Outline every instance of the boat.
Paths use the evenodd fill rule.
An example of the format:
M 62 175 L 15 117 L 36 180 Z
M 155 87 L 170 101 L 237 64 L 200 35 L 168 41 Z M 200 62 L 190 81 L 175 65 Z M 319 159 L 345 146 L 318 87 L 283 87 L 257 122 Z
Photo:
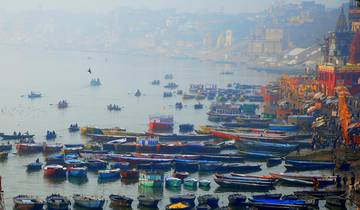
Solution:
M 76 132 L 80 131 L 80 128 L 76 122 L 75 124 L 71 124 L 68 129 L 70 133 L 71 132 Z
M 68 176 L 71 177 L 87 177 L 87 168 L 85 167 L 71 167 L 67 169 L 68 173 Z
M 60 152 L 63 148 L 63 145 L 61 144 L 44 144 L 43 147 L 43 152 L 46 154 L 56 153 Z
M 153 208 L 157 208 L 158 204 L 161 199 L 149 196 L 141 195 L 139 197 L 138 195 L 139 206 L 141 206 Z
M 31 162 L 33 163 L 28 163 L 30 164 L 26 165 L 27 169 L 27 171 L 37 171 L 42 169 L 43 163 L 39 162 Z
M 101 179 L 115 179 L 120 178 L 120 169 L 111 169 L 107 170 L 99 170 L 98 173 L 98 178 Z
M 229 206 L 234 206 L 238 207 L 243 205 L 245 204 L 247 199 L 246 196 L 245 196 L 241 194 L 232 194 L 228 196 Z
M 195 206 L 195 200 L 196 196 L 193 194 L 185 194 L 181 195 L 172 196 L 169 198 L 170 202 L 170 203 L 174 204 L 172 203 L 184 202 L 188 203 L 191 206 Z
M 310 181 L 312 184 L 315 179 L 319 182 L 320 186 L 325 186 L 335 184 L 336 176 L 328 176 L 304 174 L 303 175 L 288 173 L 271 173 L 269 174 L 275 178 L 278 178 L 283 180 L 289 183 L 290 182 L 307 185 L 310 185 Z M 300 182 L 305 181 L 302 183 Z
M 204 154 L 206 155 L 201 155 L 200 159 L 202 160 L 213 161 L 229 162 L 233 162 L 237 163 L 245 161 L 244 160 L 244 158 L 242 156 L 229 154 L 224 154 L 214 155 Z
M 121 195 L 117 195 L 111 194 L 109 197 L 109 198 L 111 202 L 110 206 L 111 205 L 113 207 L 131 207 L 133 200 L 134 199 Z
M 286 142 L 290 139 L 293 137 L 286 134 L 279 134 L 271 132 L 266 131 L 260 132 L 243 132 L 231 131 L 233 132 L 225 131 L 220 131 L 212 130 L 214 131 L 209 131 L 216 137 L 231 140 L 252 140 L 257 141 L 278 142 Z
M 46 140 L 53 140 L 57 138 L 57 133 L 56 135 L 55 131 L 47 131 L 45 138 L 46 136 Z
M 261 165 L 259 164 L 250 164 L 232 163 L 223 163 L 218 169 L 219 172 L 235 172 L 248 173 L 252 172 L 261 171 Z
M 256 181 L 249 182 L 249 181 L 234 180 L 224 179 L 214 178 L 214 181 L 220 186 L 226 188 L 238 189 L 247 190 L 255 190 L 268 191 L 272 189 L 273 189 L 273 183 L 270 182 L 266 183 L 267 182 L 260 183 L 256 183 Z
M 194 109 L 197 110 L 203 109 L 204 105 L 200 103 L 198 103 L 194 105 Z
M 250 160 L 256 160 L 260 161 L 265 160 L 272 158 L 279 158 L 279 156 L 274 154 L 273 152 L 259 151 L 239 151 L 239 155 L 240 153 L 243 157 L 244 158 Z
M 271 199 L 249 199 L 249 205 L 258 209 L 311 209 L 313 208 L 318 209 L 318 202 L 313 200 L 306 200 L 308 201 L 302 200 L 291 200 Z
M 163 186 L 164 178 L 164 173 L 159 171 L 141 171 L 139 177 L 139 181 L 140 185 L 148 187 L 161 187 Z
M 326 198 L 326 202 L 325 207 L 327 207 L 329 209 L 334 209 L 335 206 L 335 209 L 346 209 L 346 200 L 348 200 L 344 197 L 340 196 L 330 196 Z
M 153 85 L 160 85 L 160 80 L 154 80 L 150 83 Z
M 183 171 L 174 171 L 173 176 L 173 177 L 178 178 L 182 180 L 188 177 L 189 176 L 189 172 Z
M 42 144 L 32 143 L 19 143 L 17 144 L 16 145 L 16 149 L 19 154 L 25 154 L 34 153 L 38 153 L 43 151 L 43 146 Z
M 183 94 L 183 95 L 182 99 L 185 100 L 195 99 L 196 97 L 196 95 L 190 94 Z
M 175 104 L 175 108 L 178 109 L 182 109 L 183 107 L 183 106 L 182 102 L 176 102 Z
M 181 179 L 174 177 L 167 177 L 165 180 L 165 185 L 168 187 L 181 187 L 182 181 Z
M 185 178 L 184 181 L 183 179 L 184 187 L 195 188 L 196 188 L 198 184 L 198 180 L 194 178 Z
M 252 140 L 250 141 L 244 140 L 240 141 L 239 140 L 237 145 L 239 148 L 247 150 L 247 149 L 265 151 L 270 151 L 278 153 L 288 153 L 297 149 L 299 146 L 298 144 L 278 143 L 270 142 L 258 141 Z
M 168 83 L 168 84 L 164 86 L 164 88 L 171 89 L 175 89 L 179 86 L 175 83 L 173 82 L 172 82 Z
M 19 210 L 42 210 L 44 205 L 44 201 L 37 197 L 29 195 L 19 195 L 13 198 L 14 205 L 14 209 Z
M 171 162 L 164 162 L 162 163 L 153 163 L 141 164 L 137 164 L 137 169 L 146 170 L 157 170 L 168 171 L 170 170 L 172 166 Z
M 161 133 L 163 134 L 157 133 L 148 133 L 155 136 L 161 141 L 203 141 L 210 140 L 214 138 L 212 135 L 208 134 L 204 134 L 188 133 L 176 134 L 170 133 L 172 134 L 167 134 Z
M 218 197 L 213 195 L 207 194 L 206 195 L 202 195 L 197 198 L 199 206 L 200 205 L 207 205 L 211 207 L 213 209 L 215 209 L 219 207 L 218 205 L 219 199 Z
M 263 175 L 258 176 L 260 175 L 250 175 L 244 174 L 234 173 L 230 173 L 231 176 L 238 177 L 253 178 L 266 179 L 273 180 L 277 180 L 278 178 L 279 177 L 275 177 L 271 175 L 266 176 L 266 175 L 261 176 Z
M 199 187 L 206 188 L 210 187 L 211 181 L 204 179 L 200 180 L 199 181 Z
M 28 98 L 30 99 L 41 98 L 42 96 L 42 94 L 38 92 L 31 91 L 29 95 L 28 93 Z
M 133 170 L 123 170 L 120 172 L 121 178 L 121 179 L 134 180 L 138 180 L 139 178 L 139 171 L 135 169 L 131 169 Z
M 282 158 L 271 158 L 267 159 L 267 165 L 268 167 L 272 167 L 278 165 L 282 163 Z
M 313 186 L 314 184 L 314 182 L 312 181 L 308 181 L 300 179 L 288 178 L 280 178 L 281 181 L 288 184 L 299 186 Z
M 0 144 L 0 152 L 11 151 L 12 149 L 12 144 L 8 143 L 4 144 Z
M 188 210 L 192 209 L 192 207 L 189 203 L 182 201 L 183 202 L 179 202 L 166 205 L 165 210 Z
M 0 160 L 6 160 L 8 157 L 8 152 L 0 152 Z
M 52 210 L 67 210 L 71 204 L 70 200 L 67 198 L 59 194 L 53 194 L 51 195 L 46 197 L 45 201 L 47 208 L 47 209 Z
M 196 161 L 191 161 L 187 162 L 181 161 L 175 161 L 175 165 L 174 167 L 176 171 L 181 171 L 194 172 L 199 170 L 199 163 Z
M 164 92 L 163 95 L 164 98 L 168 98 L 173 96 L 173 93 L 171 92 Z
M 107 166 L 107 162 L 102 160 L 96 159 L 90 159 L 86 161 L 86 165 L 88 169 L 92 171 L 105 170 Z
M 168 80 L 172 80 L 173 79 L 173 75 L 171 74 L 165 74 L 164 79 Z
M 13 132 L 15 133 L 10 135 L 8 134 L 0 133 L 0 139 L 3 140 L 18 140 L 27 139 L 31 139 L 36 135 L 26 134 L 21 134 L 20 132 L 16 134 L 16 132 Z
M 159 131 L 168 131 L 173 129 L 174 124 L 174 120 L 173 116 L 167 115 L 156 115 L 154 116 L 150 116 L 149 119 L 148 127 L 150 131 L 154 132 Z
M 284 166 L 288 169 L 286 170 L 295 170 L 293 171 L 300 170 L 314 170 L 329 169 L 333 169 L 337 166 L 336 165 L 334 162 L 330 162 L 312 161 L 294 160 L 286 160 L 286 165 Z
M 199 165 L 199 171 L 206 172 L 218 171 L 218 170 L 222 165 L 223 164 L 219 162 L 213 163 L 206 163 L 206 162 L 204 163 L 200 162 Z
M 94 78 L 92 80 L 91 78 L 90 85 L 90 86 L 95 87 L 102 85 L 101 84 L 101 82 L 99 78 L 95 78 L 97 79 Z
M 74 194 L 73 197 L 75 204 L 81 207 L 92 209 L 102 209 L 105 203 L 105 201 L 104 197 L 101 196 L 87 195 Z
M 62 100 L 58 102 L 57 107 L 60 109 L 64 109 L 68 108 L 68 102 L 66 100 Z
M 299 130 L 299 126 L 291 124 L 269 124 L 269 130 L 282 131 L 290 132 L 294 132 Z
M 120 169 L 121 171 L 124 170 L 130 170 L 131 166 L 130 163 L 126 162 L 113 162 L 111 163 L 110 164 L 110 168 L 113 169 Z
M 113 104 L 109 104 L 107 107 L 108 111 L 121 111 L 122 109 L 119 105 Z
M 139 97 L 142 95 L 139 89 L 137 89 L 137 90 L 134 95 L 134 96 Z
M 326 198 L 330 196 L 340 196 L 345 194 L 346 193 L 345 190 L 320 190 L 316 191 L 295 191 L 294 194 L 295 196 L 300 197 L 308 197 L 310 196 L 321 199 L 323 198 Z
M 259 194 L 257 195 L 253 195 L 252 198 L 255 199 L 280 199 L 282 196 L 282 194 Z
M 44 175 L 47 177 L 66 177 L 66 170 L 67 172 L 66 168 L 60 165 L 48 165 L 44 167 Z

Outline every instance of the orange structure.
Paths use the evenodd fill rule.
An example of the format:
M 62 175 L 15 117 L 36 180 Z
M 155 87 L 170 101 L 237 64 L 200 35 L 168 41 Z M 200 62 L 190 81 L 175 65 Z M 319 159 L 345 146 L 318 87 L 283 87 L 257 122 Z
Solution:
M 346 99 L 350 94 L 347 88 L 343 86 L 338 86 L 336 89 L 338 96 L 338 111 L 340 122 L 341 122 L 342 132 L 343 137 L 346 143 L 346 144 L 350 144 L 350 139 L 348 133 L 348 127 L 351 121 L 351 115 L 349 111 Z

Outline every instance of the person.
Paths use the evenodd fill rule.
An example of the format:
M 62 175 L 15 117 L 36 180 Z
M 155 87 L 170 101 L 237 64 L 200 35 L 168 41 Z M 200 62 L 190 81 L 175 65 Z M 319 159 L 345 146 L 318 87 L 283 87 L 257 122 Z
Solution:
M 36 161 L 36 163 L 39 163 L 39 158 L 37 158 Z
M 319 189 L 320 185 L 320 183 L 317 178 L 314 177 L 313 180 L 313 184 L 315 192 L 316 191 Z
M 341 178 L 338 174 L 336 177 L 336 184 L 337 188 L 341 188 Z
M 347 185 L 347 177 L 345 175 L 343 178 L 344 187 L 348 186 Z
M 355 183 L 355 175 L 353 174 L 350 180 L 350 186 L 353 187 L 354 187 Z

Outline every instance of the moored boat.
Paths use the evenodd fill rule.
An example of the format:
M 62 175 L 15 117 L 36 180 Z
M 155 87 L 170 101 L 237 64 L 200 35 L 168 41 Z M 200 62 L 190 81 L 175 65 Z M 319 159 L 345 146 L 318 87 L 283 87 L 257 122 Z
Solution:
M 46 203 L 47 209 L 52 210 L 67 210 L 71 204 L 70 200 L 67 198 L 59 194 L 53 194 L 51 195 L 46 197 L 45 201 Z
M 198 180 L 194 178 L 185 178 L 184 181 L 183 179 L 184 187 L 195 188 L 196 188 L 198 184 Z
M 282 158 L 269 158 L 267 161 L 267 165 L 268 167 L 272 167 L 278 165 L 282 163 Z
M 249 199 L 250 201 L 250 205 L 257 208 L 258 209 L 305 209 L 318 208 L 318 202 L 316 201 L 311 200 L 307 201 L 303 200 L 291 200 L 271 199 Z
M 202 195 L 197 198 L 199 206 L 200 205 L 207 205 L 211 207 L 213 209 L 217 208 L 219 207 L 218 202 L 219 202 L 219 198 L 218 197 L 213 195 L 208 194 L 206 195 Z
M 191 205 L 189 206 L 194 206 L 195 204 L 195 200 L 196 196 L 193 194 L 185 194 L 181 195 L 171 196 L 169 199 L 171 204 L 172 203 L 185 202 L 189 204 Z
M 240 207 L 241 206 L 245 204 L 247 198 L 245 198 L 247 197 L 241 194 L 232 194 L 228 196 L 229 205 L 232 206 Z
M 222 165 L 222 163 L 199 163 L 199 171 L 206 172 L 218 171 L 218 170 Z
M 286 160 L 286 164 L 287 163 L 285 166 L 287 170 L 291 170 L 295 171 L 300 170 L 313 170 L 330 169 L 334 169 L 336 166 L 337 165 L 333 162 L 312 161 L 294 160 Z
M 34 196 L 28 195 L 19 195 L 13 198 L 14 205 L 14 209 L 19 210 L 42 210 L 44 205 L 44 201 Z
M 345 191 L 343 190 L 320 190 L 316 191 L 295 191 L 294 194 L 295 196 L 300 197 L 308 197 L 310 196 L 321 199 L 324 198 L 331 196 L 340 196 L 345 194 Z
M 283 195 L 279 193 L 277 194 L 261 194 L 253 195 L 252 198 L 255 199 L 280 199 L 282 196 Z
M 138 180 L 139 178 L 139 171 L 135 169 L 131 169 L 133 170 L 123 170 L 120 172 L 121 178 L 122 179 L 134 180 Z
M 71 177 L 86 177 L 87 175 L 87 168 L 85 167 L 71 167 L 67 169 L 68 171 L 68 176 Z
M 279 158 L 279 156 L 277 155 L 273 155 L 275 154 L 271 152 L 261 151 L 239 151 L 239 152 L 245 159 L 250 160 L 264 161 L 271 158 Z
M 138 196 L 139 205 L 141 206 L 153 208 L 157 208 L 158 204 L 161 199 L 153 197 L 143 195 L 139 195 L 141 196 Z
M 168 177 L 165 179 L 165 183 L 167 187 L 181 187 L 182 181 L 181 179 L 174 177 Z
M 0 160 L 6 160 L 8 157 L 8 152 L 0 152 Z
M 16 144 L 16 148 L 18 153 L 20 154 L 37 153 L 42 152 L 43 150 L 43 146 L 42 144 L 30 143 L 18 143 L 20 144 Z
M 210 187 L 211 181 L 204 179 L 200 180 L 199 181 L 199 187 L 207 188 Z
M 163 163 L 154 163 L 138 164 L 136 165 L 137 169 L 144 170 L 159 170 L 166 171 L 170 170 L 172 166 L 171 162 L 165 162 Z
M 0 152 L 8 151 L 12 150 L 12 144 L 8 143 L 4 144 L 5 143 L 1 143 L 0 146 Z
M 102 209 L 105 203 L 105 199 L 101 196 L 87 195 L 74 194 L 73 197 L 75 204 L 81 207 L 92 209 Z
M 87 168 L 92 171 L 105 170 L 107 166 L 107 162 L 106 162 L 102 160 L 96 159 L 89 159 L 91 160 L 87 160 L 86 163 Z
M 256 190 L 267 191 L 271 189 L 273 189 L 273 183 L 270 182 L 266 183 L 257 183 L 255 182 L 243 181 L 224 179 L 215 178 L 214 180 L 216 183 L 222 187 L 227 188 L 239 189 L 246 190 Z
M 141 171 L 139 177 L 139 181 L 140 185 L 150 187 L 161 187 L 163 186 L 164 178 L 164 173 L 159 171 Z
M 37 171 L 42 169 L 43 163 L 39 162 L 31 162 L 33 163 L 28 163 L 30 164 L 26 165 L 27 169 L 27 171 Z
M 248 173 L 252 172 L 261 171 L 261 165 L 259 164 L 250 164 L 232 163 L 225 163 L 220 166 L 218 170 L 220 172 L 235 172 Z
M 99 170 L 98 173 L 98 178 L 101 179 L 115 179 L 120 178 L 120 169 L 111 169 L 107 170 Z
M 133 201 L 133 199 L 126 196 L 121 195 L 117 195 L 111 194 L 109 197 L 109 198 L 111 202 L 110 206 L 111 205 L 113 207 L 131 207 L 131 205 Z
M 232 155 L 231 154 L 227 155 L 201 155 L 200 159 L 202 160 L 213 161 L 230 162 L 243 162 L 244 160 L 244 158 L 240 156 L 236 155 Z
M 44 176 L 49 177 L 59 178 L 62 177 L 66 177 L 66 168 L 60 165 L 48 165 L 44 167 Z
M 181 202 L 169 204 L 165 207 L 165 210 L 189 210 L 193 207 L 191 205 L 186 202 L 183 201 Z
M 174 177 L 178 178 L 182 180 L 188 177 L 189 176 L 189 172 L 183 171 L 174 171 L 173 176 Z

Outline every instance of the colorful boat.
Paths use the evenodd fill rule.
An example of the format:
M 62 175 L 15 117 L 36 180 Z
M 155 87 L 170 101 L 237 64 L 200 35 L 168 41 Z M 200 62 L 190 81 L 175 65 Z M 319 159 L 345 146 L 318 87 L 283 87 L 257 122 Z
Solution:
M 204 179 L 200 180 L 199 181 L 199 187 L 207 188 L 210 187 L 211 181 Z
M 166 205 L 165 210 L 188 210 L 192 209 L 192 207 L 189 203 L 182 201 L 183 202 L 179 202 Z
M 198 184 L 198 180 L 194 178 L 185 178 L 184 181 L 183 179 L 184 187 L 195 188 L 196 188 Z
M 31 163 L 27 165 L 26 164 L 27 170 L 28 171 L 37 171 L 42 169 L 43 163 L 39 162 L 33 162 Z
M 68 176 L 71 177 L 87 177 L 87 168 L 85 167 L 71 167 L 67 169 L 68 171 Z
M 67 210 L 71 204 L 70 200 L 67 198 L 61 195 L 57 194 L 53 194 L 51 195 L 46 197 L 45 201 L 47 208 L 47 209 L 52 210 Z
M 171 196 L 169 199 L 172 204 L 180 202 L 185 202 L 189 204 L 191 206 L 195 206 L 195 200 L 196 196 L 193 194 L 185 194 L 183 195 Z
M 66 177 L 66 170 L 67 172 L 66 168 L 60 165 L 48 165 L 44 167 L 44 175 L 47 177 L 53 177 L 55 178 Z
M 317 175 L 313 175 L 307 174 L 309 175 L 303 174 L 303 175 L 287 173 L 271 173 L 269 174 L 275 178 L 290 179 L 297 180 L 301 180 L 309 182 L 313 182 L 315 179 L 319 182 L 321 186 L 332 185 L 330 184 L 335 184 L 336 176 L 329 176 Z
M 259 209 L 311 209 L 313 208 L 318 209 L 318 202 L 313 200 L 306 201 L 304 200 L 289 200 L 271 199 L 249 199 L 250 201 L 250 205 Z
M 45 144 L 43 150 L 43 152 L 47 154 L 56 153 L 60 152 L 63 149 L 63 145 L 61 144 Z
M 141 195 L 139 197 L 138 195 L 139 206 L 147 207 L 152 208 L 157 208 L 158 204 L 161 199 L 149 196 Z
M 250 160 L 264 161 L 271 158 L 279 158 L 279 155 L 274 154 L 273 152 L 261 151 L 239 151 L 239 155 L 240 153 L 245 159 Z
M 277 180 L 278 179 L 264 179 L 260 178 L 244 177 L 238 177 L 229 175 L 225 175 L 215 174 L 215 177 L 219 179 L 222 179 L 232 181 L 237 181 L 247 183 L 262 183 L 266 184 L 270 183 L 271 184 L 275 184 Z
M 251 140 L 253 141 L 238 141 L 237 144 L 238 142 L 237 146 L 242 149 L 247 149 L 265 151 L 272 151 L 278 153 L 288 153 L 295 150 L 300 146 L 296 144 L 280 143 L 269 142 L 259 141 L 255 141 Z
M 19 195 L 13 198 L 14 205 L 14 209 L 19 210 L 42 210 L 44 205 L 44 201 L 34 196 L 28 195 Z
M 280 178 L 280 180 L 284 183 L 291 184 L 289 185 L 302 186 L 312 186 L 314 185 L 313 181 L 308 181 L 300 179 L 288 178 Z
M 143 186 L 150 187 L 161 187 L 163 186 L 164 178 L 164 174 L 163 172 L 155 171 L 141 171 L 139 177 L 139 184 Z
M 6 152 L 0 152 L 0 160 L 6 160 L 8 157 L 8 153 Z
M 223 163 L 218 169 L 219 172 L 233 172 L 248 173 L 252 172 L 261 171 L 261 165 L 259 164 L 250 164 L 232 163 Z
M 9 151 L 13 150 L 12 149 L 12 144 L 8 143 L 4 144 L 5 143 L 1 143 L 0 146 L 0 152 Z
M 116 195 L 112 194 L 109 197 L 109 198 L 111 202 L 111 204 L 110 204 L 112 208 L 117 207 L 131 207 L 131 205 L 133 201 L 133 199 L 125 196 L 120 195 Z
M 21 154 L 38 153 L 43 151 L 43 146 L 42 144 L 30 143 L 18 143 L 20 144 L 16 144 L 16 148 L 18 153 Z
M 165 179 L 165 183 L 167 187 L 181 187 L 182 181 L 181 179 L 173 177 L 168 177 Z
M 268 191 L 272 189 L 273 189 L 273 183 L 269 182 L 265 183 L 256 183 L 256 181 L 251 182 L 247 181 L 235 180 L 224 179 L 214 178 L 214 181 L 219 185 L 222 187 L 227 188 L 239 189 L 246 190 L 255 190 Z
M 157 116 L 150 116 L 149 119 L 149 124 L 148 126 L 150 131 L 154 132 L 159 131 L 168 131 L 173 129 L 174 124 L 174 120 L 173 116 L 167 115 L 161 115 Z
M 299 130 L 299 126 L 291 124 L 269 124 L 269 130 L 282 131 L 290 132 L 294 132 Z
M 166 162 L 162 163 L 153 163 L 141 164 L 137 164 L 137 169 L 144 170 L 156 170 L 169 171 L 171 169 L 172 165 L 172 163 L 170 162 Z
M 107 166 L 107 162 L 102 160 L 96 159 L 89 159 L 91 160 L 87 160 L 86 163 L 87 168 L 92 171 L 105 170 Z
M 101 196 L 86 195 L 74 194 L 73 197 L 75 204 L 81 207 L 92 209 L 102 209 L 104 205 L 105 201 L 105 199 Z
M 139 178 L 139 171 L 135 169 L 131 169 L 133 170 L 123 170 L 120 172 L 121 178 L 122 179 L 134 180 L 138 180 Z
M 101 179 L 115 179 L 120 178 L 120 169 L 111 169 L 107 170 L 99 170 L 98 173 L 98 178 Z

